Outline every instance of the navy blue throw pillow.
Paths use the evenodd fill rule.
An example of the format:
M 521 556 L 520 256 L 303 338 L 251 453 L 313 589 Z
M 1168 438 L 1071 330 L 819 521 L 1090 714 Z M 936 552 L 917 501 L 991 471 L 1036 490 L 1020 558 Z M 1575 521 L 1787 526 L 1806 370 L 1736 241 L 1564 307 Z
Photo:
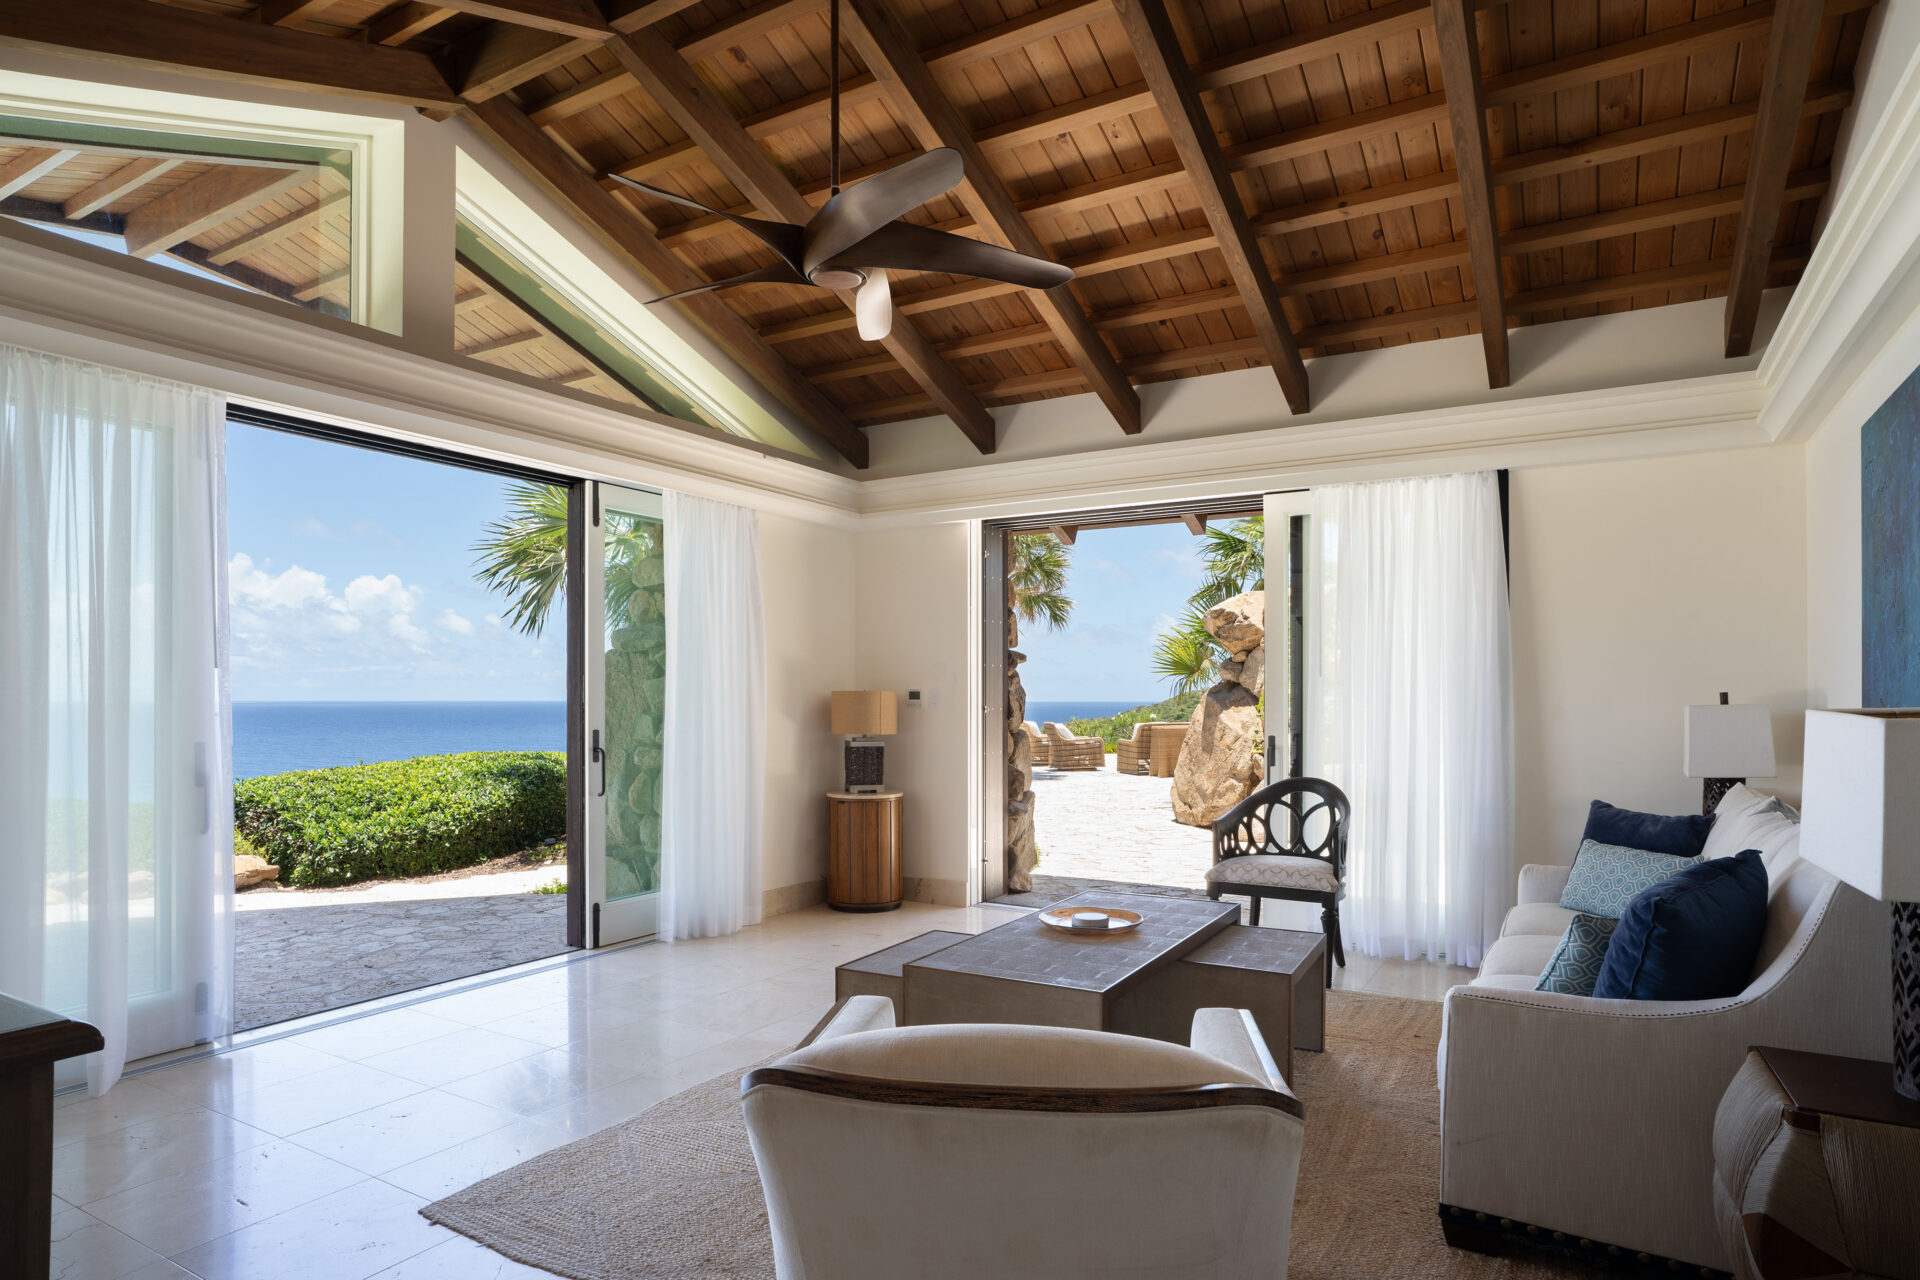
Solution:
M 1639 894 L 1630 902 L 1610 941 L 1593 993 L 1595 997 L 1649 1000 L 1700 1000 L 1733 997 L 1745 989 L 1758 953 L 1767 918 L 1767 875 L 1758 850 L 1746 850 L 1735 856 L 1693 864 Z
M 1596 799 L 1592 804 L 1582 840 L 1683 857 L 1696 857 L 1701 853 L 1713 822 L 1713 815 L 1691 815 L 1669 816 L 1643 813 L 1617 807 Z

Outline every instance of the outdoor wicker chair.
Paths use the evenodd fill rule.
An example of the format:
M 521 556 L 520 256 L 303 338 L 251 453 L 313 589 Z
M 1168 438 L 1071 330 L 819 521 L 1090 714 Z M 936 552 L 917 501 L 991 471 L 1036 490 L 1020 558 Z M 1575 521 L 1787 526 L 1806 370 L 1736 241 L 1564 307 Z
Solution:
M 1115 754 L 1115 767 L 1118 772 L 1126 774 L 1144 775 L 1149 773 L 1153 733 L 1156 728 L 1173 726 L 1176 722 L 1147 721 L 1134 724 L 1131 738 L 1119 740 Z
M 1033 721 L 1022 721 L 1022 727 L 1029 741 L 1031 762 L 1034 767 L 1051 766 L 1051 747 L 1047 738 Z
M 1047 722 L 1043 727 L 1048 742 L 1051 767 L 1057 770 L 1070 771 L 1099 770 L 1105 765 L 1105 743 L 1098 737 L 1080 737 L 1069 734 L 1056 722 Z
M 1150 734 L 1150 747 L 1147 772 L 1152 776 L 1169 778 L 1174 775 L 1190 726 L 1188 722 L 1157 723 Z
M 1319 903 L 1328 951 L 1334 962 L 1344 967 L 1338 901 L 1344 890 L 1344 873 L 1350 805 L 1340 787 L 1322 779 L 1295 777 L 1261 788 L 1212 824 L 1214 863 L 1205 874 L 1209 898 L 1218 900 L 1225 893 L 1249 896 L 1251 924 L 1259 925 L 1263 898 Z M 1331 985 L 1331 964 L 1325 967 L 1327 985 Z

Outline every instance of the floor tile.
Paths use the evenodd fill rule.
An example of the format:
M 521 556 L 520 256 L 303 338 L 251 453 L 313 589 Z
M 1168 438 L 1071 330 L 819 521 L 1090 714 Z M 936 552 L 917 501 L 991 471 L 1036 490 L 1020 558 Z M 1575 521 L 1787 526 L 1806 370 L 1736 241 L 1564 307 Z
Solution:
M 537 1042 L 548 1047 L 556 1047 L 621 1028 L 648 1016 L 648 1010 L 623 1001 L 597 1006 L 589 1002 L 576 1003 L 560 999 L 556 1003 L 518 1012 L 482 1025 L 494 1032 Z
M 363 1059 L 363 1065 L 431 1086 L 437 1086 L 542 1052 L 547 1046 L 480 1027 L 464 1027 L 454 1032 Z
M 612 1124 L 625 1120 L 687 1087 L 687 1082 L 676 1077 L 644 1075 L 630 1078 L 608 1087 L 577 1096 L 532 1118 L 539 1124 L 566 1130 L 570 1140 L 591 1135 Z
M 440 1199 L 485 1178 L 573 1140 L 579 1136 L 564 1129 L 530 1120 L 519 1120 L 383 1173 L 383 1180 L 430 1201 Z
M 54 1140 L 56 1147 L 161 1117 L 199 1109 L 194 1103 L 159 1089 L 139 1078 L 122 1078 L 103 1096 L 95 1098 L 77 1092 L 57 1100 L 54 1117 Z
M 288 1142 L 275 1141 L 195 1170 L 140 1186 L 85 1206 L 86 1211 L 162 1255 L 171 1256 L 362 1181 L 366 1175 Z
M 282 1136 L 287 1136 L 423 1090 L 418 1082 L 349 1062 L 299 1079 L 238 1094 L 219 1108 L 243 1122 Z
M 430 1089 L 301 1132 L 292 1139 L 302 1146 L 365 1173 L 377 1175 L 511 1123 L 513 1116 L 481 1103 Z
M 353 1019 L 294 1037 L 292 1042 L 352 1061 L 360 1061 L 372 1056 L 456 1031 L 466 1024 L 436 1015 L 430 1008 L 431 1001 Z
M 504 1257 L 465 1237 L 457 1237 L 380 1272 L 370 1280 L 552 1280 L 553 1273 L 522 1265 Z
M 288 1082 L 345 1064 L 345 1059 L 323 1052 L 290 1038 L 221 1053 L 171 1066 L 137 1077 L 141 1082 L 199 1105 L 216 1109 L 236 1094 Z
M 53 1187 L 56 1195 L 75 1205 L 83 1205 L 158 1179 L 176 1176 L 273 1140 L 273 1135 L 216 1112 L 197 1109 L 145 1121 L 56 1148 L 53 1165 Z
M 205 1280 L 363 1280 L 453 1238 L 453 1233 L 418 1216 L 423 1200 L 383 1182 L 370 1179 L 253 1224 L 175 1256 L 175 1260 Z
M 638 1073 L 617 1055 L 591 1054 L 566 1048 L 545 1051 L 450 1083 L 444 1088 L 447 1093 L 521 1117 L 531 1117 L 567 1100 Z
M 159 1254 L 69 1203 L 56 1199 L 53 1212 L 50 1275 L 53 1280 L 120 1280 L 166 1260 Z

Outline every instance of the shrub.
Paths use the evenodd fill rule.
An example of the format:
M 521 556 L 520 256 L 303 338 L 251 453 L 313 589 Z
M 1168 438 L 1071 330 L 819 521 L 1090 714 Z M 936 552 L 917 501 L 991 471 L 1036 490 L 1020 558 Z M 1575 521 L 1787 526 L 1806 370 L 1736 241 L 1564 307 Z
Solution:
M 1161 702 L 1101 718 L 1071 720 L 1066 726 L 1071 733 L 1080 736 L 1097 736 L 1103 740 L 1109 753 L 1114 751 L 1119 740 L 1131 737 L 1135 724 L 1148 721 L 1186 722 L 1190 719 L 1204 692 L 1180 694 Z
M 304 887 L 340 885 L 371 878 L 422 875 L 472 865 L 522 850 L 565 831 L 566 758 L 559 752 L 477 752 L 278 774 L 239 781 L 235 788 L 235 820 L 238 833 L 281 870 L 281 883 Z

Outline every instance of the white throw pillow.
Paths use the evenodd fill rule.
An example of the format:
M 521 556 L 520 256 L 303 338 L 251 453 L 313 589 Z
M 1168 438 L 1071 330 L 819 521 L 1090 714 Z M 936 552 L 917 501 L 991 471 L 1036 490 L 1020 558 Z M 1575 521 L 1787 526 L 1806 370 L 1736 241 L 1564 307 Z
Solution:
M 1730 789 L 1715 810 L 1715 820 L 1702 849 L 1703 859 L 1729 858 L 1746 849 L 1759 850 L 1772 888 L 1798 858 L 1799 820 L 1793 809 L 1777 798 L 1739 783 Z

